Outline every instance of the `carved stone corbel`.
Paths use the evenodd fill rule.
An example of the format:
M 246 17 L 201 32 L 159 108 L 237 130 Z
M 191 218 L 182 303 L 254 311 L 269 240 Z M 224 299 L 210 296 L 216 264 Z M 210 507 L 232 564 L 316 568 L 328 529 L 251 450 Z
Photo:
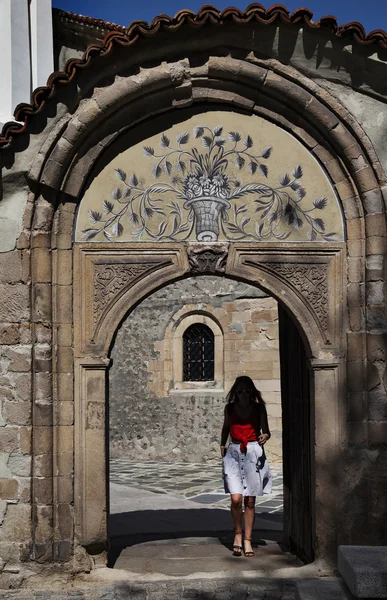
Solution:
M 211 244 L 188 244 L 187 249 L 188 260 L 191 272 L 194 273 L 201 273 L 224 274 L 226 270 L 226 266 L 228 255 L 228 250 L 229 244 L 225 243 L 215 243 Z

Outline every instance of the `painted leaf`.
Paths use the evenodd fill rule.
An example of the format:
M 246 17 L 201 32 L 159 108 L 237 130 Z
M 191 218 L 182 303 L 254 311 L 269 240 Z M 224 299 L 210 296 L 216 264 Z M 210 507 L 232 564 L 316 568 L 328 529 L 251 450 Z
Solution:
M 114 236 L 119 237 L 122 235 L 124 229 L 121 223 L 119 222 L 118 222 L 114 224 L 112 228 L 112 232 Z
M 239 170 L 240 170 L 244 167 L 245 163 L 245 159 L 240 155 L 238 154 L 235 159 L 235 163 Z
M 244 144 L 246 149 L 250 149 L 253 145 L 253 140 L 250 135 L 247 135 L 244 141 Z
M 267 159 L 270 157 L 272 151 L 272 147 L 266 147 L 262 152 L 262 158 Z
M 186 165 L 183 161 L 179 160 L 181 161 L 178 161 L 178 169 L 183 173 L 184 173 L 186 169 Z
M 152 173 L 155 178 L 159 178 L 162 172 L 162 170 L 160 166 L 159 165 L 155 165 L 152 170 Z
M 165 161 L 164 166 L 165 171 L 167 174 L 171 174 L 172 169 L 172 165 L 169 161 Z
M 301 187 L 299 187 L 296 191 L 296 195 L 300 200 L 306 196 L 306 192 L 305 188 Z
M 131 193 L 131 188 L 128 187 L 127 189 L 126 187 L 123 193 L 123 196 L 125 199 L 130 197 Z
M 209 148 L 211 146 L 212 142 L 212 138 L 209 136 L 203 136 L 203 143 L 204 147 Z
M 194 129 L 194 137 L 197 138 L 201 137 L 202 136 L 204 132 L 204 128 L 201 126 L 196 126 Z
M 155 211 L 151 208 L 149 207 L 145 207 L 144 209 L 146 217 L 149 218 L 151 218 L 153 215 Z
M 162 236 L 165 231 L 167 227 L 167 221 L 164 221 L 160 224 L 159 229 L 157 235 L 158 236 Z
M 229 137 L 231 141 L 236 143 L 240 141 L 241 139 L 241 137 L 239 133 L 234 131 L 230 131 L 229 133 Z
M 126 172 L 119 168 L 115 170 L 117 178 L 123 182 L 126 180 Z
M 104 230 L 104 232 L 103 232 L 105 237 L 109 242 L 113 241 L 113 237 L 108 231 Z
M 89 220 L 93 223 L 100 222 L 102 219 L 102 214 L 96 211 L 90 210 L 88 212 L 89 216 Z
M 82 240 L 89 240 L 95 237 L 99 232 L 99 230 L 98 229 L 94 229 L 90 228 L 88 229 L 82 230 L 83 235 L 81 237 Z
M 268 167 L 266 165 L 260 164 L 258 166 L 259 171 L 266 177 L 267 177 L 268 173 Z
M 297 190 L 301 187 L 300 183 L 297 182 L 297 181 L 293 181 L 295 182 L 292 182 L 290 186 L 292 190 L 296 191 Z
M 134 212 L 129 214 L 129 220 L 133 225 L 137 225 L 139 222 L 139 216 L 135 213 Z
M 326 205 L 327 205 L 328 201 L 326 197 L 322 197 L 315 199 L 313 203 L 316 208 L 321 210 L 325 209 Z
M 249 223 L 251 219 L 248 217 L 246 216 L 242 218 L 241 223 L 241 227 L 243 228 Z
M 255 174 L 257 170 L 258 166 L 258 164 L 256 162 L 252 161 L 250 161 L 248 165 L 248 170 L 249 168 L 250 173 Z
M 313 228 L 310 232 L 309 236 L 309 240 L 311 241 L 315 241 L 317 237 L 317 234 L 315 230 Z
M 226 142 L 225 138 L 223 138 L 219 137 L 215 142 L 215 145 L 219 147 L 223 146 Z
M 138 179 L 136 175 L 134 173 L 130 176 L 129 180 L 129 184 L 133 187 L 137 187 L 138 183 Z
M 145 156 L 154 156 L 155 152 L 155 151 L 152 147 L 148 146 L 144 146 L 143 148 Z
M 330 233 L 323 235 L 323 238 L 328 241 L 335 241 L 335 240 L 339 241 L 340 239 L 336 232 L 330 232 Z
M 119 187 L 115 187 L 117 188 L 114 188 L 111 195 L 113 200 L 118 200 L 122 197 L 122 193 L 120 188 Z
M 184 132 L 184 133 L 178 135 L 176 139 L 177 139 L 178 144 L 182 144 L 180 145 L 186 144 L 189 140 L 189 134 L 188 132 Z
M 325 224 L 323 220 L 319 218 L 315 219 L 314 220 L 314 225 L 316 229 L 320 232 L 325 232 Z
M 303 175 L 303 173 L 301 165 L 297 165 L 293 170 L 292 173 L 293 177 L 294 177 L 297 179 L 301 178 Z
M 104 200 L 103 203 L 103 212 L 107 214 L 109 214 L 113 211 L 114 207 L 113 203 L 110 202 L 106 200 Z
M 213 131 L 215 137 L 216 136 L 221 136 L 223 131 L 223 127 L 222 126 L 218 126 L 216 127 L 215 127 Z
M 280 177 L 279 181 L 282 187 L 283 186 L 287 186 L 290 182 L 290 176 L 286 173 Z
M 240 207 L 236 208 L 234 204 L 234 206 L 236 215 L 237 214 L 243 213 L 247 211 L 246 204 L 242 205 Z
M 229 222 L 227 224 L 226 222 L 227 228 L 228 228 L 230 232 L 235 233 L 241 233 L 241 231 L 239 227 L 233 223 Z
M 164 133 L 161 135 L 160 146 L 164 148 L 169 147 L 170 143 L 170 140 Z

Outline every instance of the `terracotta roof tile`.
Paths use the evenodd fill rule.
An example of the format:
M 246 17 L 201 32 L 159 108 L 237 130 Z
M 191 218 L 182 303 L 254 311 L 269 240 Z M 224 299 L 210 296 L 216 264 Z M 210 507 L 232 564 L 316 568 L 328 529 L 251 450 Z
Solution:
M 4 125 L 0 138 L 0 149 L 8 145 L 14 137 L 26 131 L 31 118 L 42 111 L 45 105 L 53 96 L 58 86 L 64 85 L 75 77 L 78 70 L 87 68 L 92 57 L 111 52 L 115 45 L 133 46 L 139 38 L 154 37 L 160 30 L 175 31 L 187 24 L 191 27 L 199 28 L 208 23 L 219 25 L 229 22 L 243 24 L 254 21 L 266 26 L 277 21 L 289 24 L 306 24 L 309 28 L 329 31 L 339 38 L 352 38 L 362 45 L 375 44 L 387 49 L 387 32 L 380 29 L 374 30 L 367 35 L 362 25 L 356 21 L 339 26 L 334 16 L 325 16 L 315 23 L 312 19 L 313 14 L 308 8 L 300 8 L 291 14 L 282 4 L 275 4 L 266 10 L 261 4 L 253 3 L 248 6 L 244 12 L 232 6 L 221 11 L 212 5 L 206 4 L 196 13 L 186 9 L 181 10 L 173 17 L 161 14 L 154 18 L 149 25 L 146 21 L 133 21 L 127 28 L 100 20 L 61 11 L 61 18 L 108 30 L 103 41 L 89 45 L 81 59 L 70 59 L 66 64 L 63 72 L 55 72 L 50 75 L 46 86 L 38 88 L 32 93 L 32 104 L 19 104 L 14 111 L 15 119 L 23 123 L 8 122 Z

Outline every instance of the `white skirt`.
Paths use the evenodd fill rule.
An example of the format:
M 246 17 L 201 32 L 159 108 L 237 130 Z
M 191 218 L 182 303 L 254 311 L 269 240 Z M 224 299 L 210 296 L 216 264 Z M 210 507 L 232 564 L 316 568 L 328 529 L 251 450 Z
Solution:
M 235 494 L 240 494 L 244 496 L 260 496 L 272 493 L 272 476 L 269 464 L 262 447 L 256 442 L 248 442 L 246 454 L 241 452 L 239 443 L 230 443 L 223 459 L 223 474 L 224 488 L 226 493 Z

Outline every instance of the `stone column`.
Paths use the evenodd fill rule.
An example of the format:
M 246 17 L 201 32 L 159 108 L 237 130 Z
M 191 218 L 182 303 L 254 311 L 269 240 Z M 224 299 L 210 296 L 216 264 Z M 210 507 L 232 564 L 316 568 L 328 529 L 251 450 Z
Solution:
M 104 551 L 107 546 L 107 493 L 106 470 L 106 371 L 110 361 L 103 358 L 76 359 L 75 366 L 75 490 L 76 534 L 79 542 L 95 556 L 100 555 L 104 560 Z
M 313 503 L 315 507 L 313 512 L 315 516 L 316 546 L 316 558 L 335 563 L 337 551 L 339 492 L 340 462 L 341 462 L 340 445 L 342 438 L 340 430 L 343 416 L 342 411 L 346 401 L 340 395 L 340 367 L 337 362 L 323 361 L 312 359 L 311 366 L 313 373 L 314 401 L 314 420 L 312 414 L 312 420 L 315 424 L 314 436 L 315 468 L 315 483 Z

